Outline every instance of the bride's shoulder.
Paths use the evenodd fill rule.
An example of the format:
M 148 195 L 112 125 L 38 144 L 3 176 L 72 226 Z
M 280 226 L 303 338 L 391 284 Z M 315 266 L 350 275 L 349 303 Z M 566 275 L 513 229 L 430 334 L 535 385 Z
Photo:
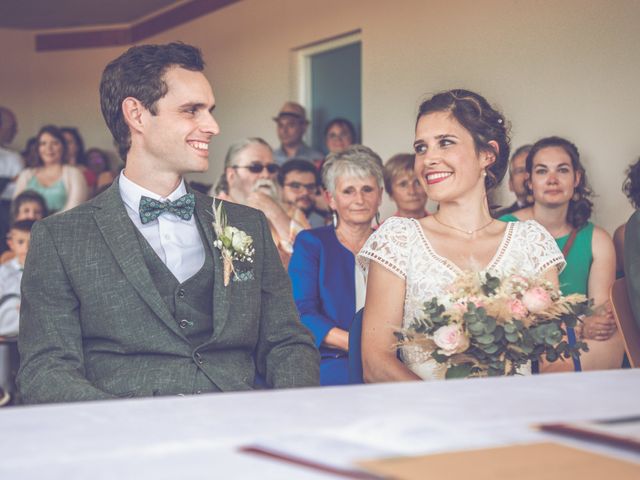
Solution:
M 392 216 L 385 220 L 376 231 L 373 235 L 382 236 L 387 236 L 404 235 L 416 231 L 416 227 L 420 227 L 416 220 L 408 218 Z

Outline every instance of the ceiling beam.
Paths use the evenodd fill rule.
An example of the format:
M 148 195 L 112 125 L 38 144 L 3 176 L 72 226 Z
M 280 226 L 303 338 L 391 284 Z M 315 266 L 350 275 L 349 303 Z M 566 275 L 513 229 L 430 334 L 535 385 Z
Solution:
M 160 13 L 128 26 L 115 28 L 106 28 L 94 30 L 37 34 L 35 39 L 37 52 L 89 48 L 120 46 L 139 42 L 147 38 L 237 2 L 241 0 L 193 0 L 180 4 L 172 9 L 166 10 Z

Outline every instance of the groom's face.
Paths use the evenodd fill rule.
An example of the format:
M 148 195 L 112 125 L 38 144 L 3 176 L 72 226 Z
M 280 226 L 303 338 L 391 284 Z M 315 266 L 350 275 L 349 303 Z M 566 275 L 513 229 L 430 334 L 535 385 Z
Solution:
M 174 67 L 165 72 L 164 80 L 168 88 L 166 95 L 156 102 L 156 115 L 147 110 L 143 113 L 146 119 L 143 135 L 146 153 L 154 158 L 154 167 L 161 173 L 177 173 L 181 175 L 190 172 L 199 172 L 206 171 L 208 167 L 208 149 L 211 138 L 219 133 L 219 126 L 212 115 L 215 99 L 210 84 L 202 73 Z

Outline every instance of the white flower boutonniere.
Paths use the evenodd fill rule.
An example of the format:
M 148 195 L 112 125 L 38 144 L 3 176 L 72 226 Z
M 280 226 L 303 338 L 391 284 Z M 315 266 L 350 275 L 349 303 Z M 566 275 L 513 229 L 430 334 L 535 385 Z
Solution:
M 233 261 L 252 263 L 255 252 L 252 237 L 245 232 L 227 224 L 227 218 L 220 201 L 216 207 L 214 199 L 213 208 L 215 215 L 213 226 L 217 238 L 214 242 L 214 246 L 220 250 L 224 268 L 224 286 L 228 286 L 231 277 L 231 273 L 237 274 Z

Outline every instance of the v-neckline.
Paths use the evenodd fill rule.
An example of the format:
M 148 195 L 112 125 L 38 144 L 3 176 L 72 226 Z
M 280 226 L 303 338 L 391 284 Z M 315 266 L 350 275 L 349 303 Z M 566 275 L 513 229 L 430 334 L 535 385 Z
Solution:
M 461 274 L 465 272 L 462 268 L 452 261 L 436 252 L 428 239 L 424 230 L 417 219 L 412 218 L 411 221 L 418 230 L 423 243 L 424 248 L 431 257 L 456 274 Z M 506 222 L 507 224 L 501 241 L 496 251 L 487 265 L 482 268 L 479 272 L 485 272 L 494 269 L 500 262 L 511 242 L 513 229 L 517 222 Z

